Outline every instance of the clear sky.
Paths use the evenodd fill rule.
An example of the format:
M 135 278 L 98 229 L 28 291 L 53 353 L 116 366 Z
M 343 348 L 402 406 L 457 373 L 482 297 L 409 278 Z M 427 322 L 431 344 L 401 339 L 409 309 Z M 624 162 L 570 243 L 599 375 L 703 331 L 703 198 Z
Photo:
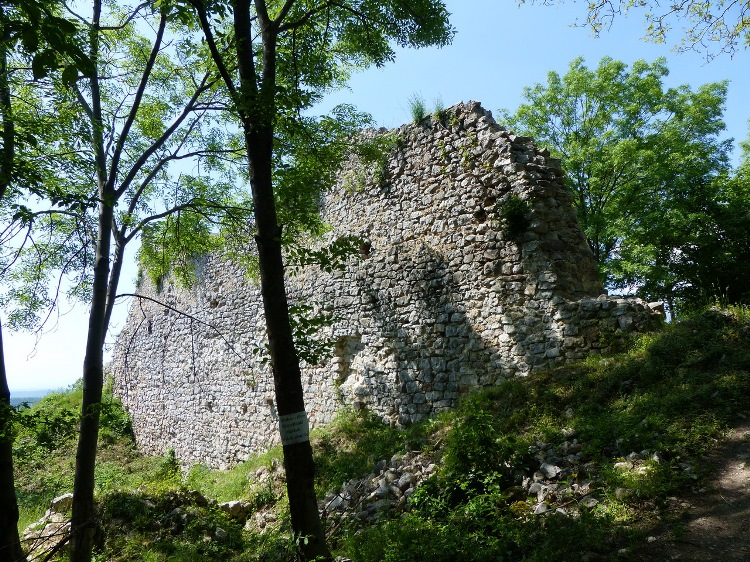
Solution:
M 524 5 L 519 8 L 515 2 L 494 0 L 449 0 L 447 4 L 457 33 L 452 45 L 440 49 L 400 50 L 395 62 L 381 69 L 372 69 L 352 77 L 349 90 L 332 95 L 320 109 L 321 113 L 338 103 L 351 103 L 372 114 L 380 126 L 395 127 L 409 121 L 408 98 L 421 93 L 429 108 L 438 97 L 446 107 L 461 101 L 477 100 L 495 113 L 500 108 L 514 110 L 522 101 L 523 88 L 546 80 L 547 71 L 565 72 L 571 59 L 583 56 L 590 68 L 596 67 L 600 59 L 607 56 L 629 63 L 641 59 L 651 62 L 659 57 L 666 57 L 670 71 L 667 86 L 688 84 L 694 89 L 708 82 L 730 80 L 725 116 L 727 135 L 738 142 L 747 138 L 750 113 L 750 50 L 739 51 L 732 59 L 724 55 L 707 64 L 700 53 L 675 53 L 671 47 L 680 40 L 679 22 L 665 46 L 643 41 L 644 27 L 639 13 L 618 20 L 597 39 L 588 29 L 572 26 L 576 21 L 585 19 L 585 3 L 572 3 L 561 6 Z M 81 377 L 87 322 L 87 307 L 79 306 L 50 323 L 35 347 L 36 336 L 23 333 L 4 333 L 7 371 L 12 391 L 66 387 Z M 110 340 L 124 324 L 127 301 L 115 313 Z M 123 272 L 122 292 L 131 292 L 135 270 L 134 266 Z M 740 153 L 737 149 L 732 160 L 736 163 Z

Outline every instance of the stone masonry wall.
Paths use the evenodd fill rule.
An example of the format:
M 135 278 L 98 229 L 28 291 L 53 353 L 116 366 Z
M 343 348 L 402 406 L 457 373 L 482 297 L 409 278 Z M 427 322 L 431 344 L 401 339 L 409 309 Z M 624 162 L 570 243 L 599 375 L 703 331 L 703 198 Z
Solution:
M 531 139 L 516 136 L 499 126 L 477 102 L 450 107 L 442 119 L 433 118 L 395 130 L 398 140 L 383 170 L 374 172 L 352 163 L 342 171 L 340 185 L 323 200 L 322 213 L 331 230 L 321 244 L 348 233 L 365 239 L 361 256 L 350 261 L 346 270 L 324 273 L 310 265 L 289 278 L 288 294 L 293 302 L 316 302 L 335 312 L 338 320 L 321 335 L 335 340 L 332 356 L 317 366 L 303 365 L 306 406 L 312 427 L 330 422 L 342 405 L 369 408 L 391 424 L 407 424 L 454 406 L 461 395 L 550 364 L 608 350 L 626 332 L 651 330 L 662 318 L 656 307 L 638 300 L 607 297 L 599 281 L 592 255 L 580 230 L 570 196 L 564 189 L 560 163 L 535 146 Z M 198 265 L 198 282 L 193 289 L 141 287 L 142 293 L 190 315 L 186 316 L 144 299 L 133 303 L 127 324 L 118 338 L 112 366 L 117 391 L 131 415 L 140 449 L 158 454 L 172 448 L 183 462 L 225 467 L 279 441 L 271 370 L 253 350 L 264 346 L 265 330 L 259 289 L 237 266 L 219 256 L 207 256 Z M 526 202 L 528 223 L 523 232 L 511 234 L 503 217 L 503 208 L 513 197 Z

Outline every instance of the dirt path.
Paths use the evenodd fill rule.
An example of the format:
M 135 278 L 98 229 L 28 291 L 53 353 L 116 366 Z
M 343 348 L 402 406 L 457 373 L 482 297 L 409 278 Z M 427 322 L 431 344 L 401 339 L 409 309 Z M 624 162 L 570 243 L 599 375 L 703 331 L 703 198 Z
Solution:
M 728 439 L 707 461 L 716 464 L 717 472 L 704 489 L 691 495 L 672 499 L 673 509 L 682 515 L 676 523 L 660 529 L 638 551 L 635 559 L 644 560 L 719 561 L 750 561 L 750 420 L 733 430 Z

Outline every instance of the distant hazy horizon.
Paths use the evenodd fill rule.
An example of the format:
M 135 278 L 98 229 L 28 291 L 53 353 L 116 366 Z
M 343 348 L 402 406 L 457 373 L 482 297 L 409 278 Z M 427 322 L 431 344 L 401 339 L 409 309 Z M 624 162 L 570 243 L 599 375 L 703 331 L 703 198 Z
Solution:
M 41 390 L 37 389 L 27 390 L 10 390 L 10 405 L 17 408 L 20 404 L 25 403 L 32 405 L 48 394 L 62 389 L 47 389 Z
M 15 389 L 11 388 L 10 390 L 11 396 L 16 395 L 39 396 L 43 396 L 52 392 L 64 390 L 63 388 L 51 388 L 41 389 L 37 388 L 33 389 Z

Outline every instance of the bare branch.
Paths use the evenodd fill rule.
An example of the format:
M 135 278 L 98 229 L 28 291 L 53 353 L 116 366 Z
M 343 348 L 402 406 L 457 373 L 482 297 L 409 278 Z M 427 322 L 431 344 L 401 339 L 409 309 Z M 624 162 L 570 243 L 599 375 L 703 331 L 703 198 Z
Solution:
M 152 302 L 169 310 L 207 327 L 214 331 L 225 343 L 229 348 L 245 365 L 250 366 L 250 364 L 244 356 L 236 350 L 226 337 L 223 332 L 218 329 L 214 325 L 186 312 L 182 311 L 154 298 L 144 295 L 133 293 L 123 293 L 118 295 L 114 298 L 117 299 L 127 297 L 132 297 Z

